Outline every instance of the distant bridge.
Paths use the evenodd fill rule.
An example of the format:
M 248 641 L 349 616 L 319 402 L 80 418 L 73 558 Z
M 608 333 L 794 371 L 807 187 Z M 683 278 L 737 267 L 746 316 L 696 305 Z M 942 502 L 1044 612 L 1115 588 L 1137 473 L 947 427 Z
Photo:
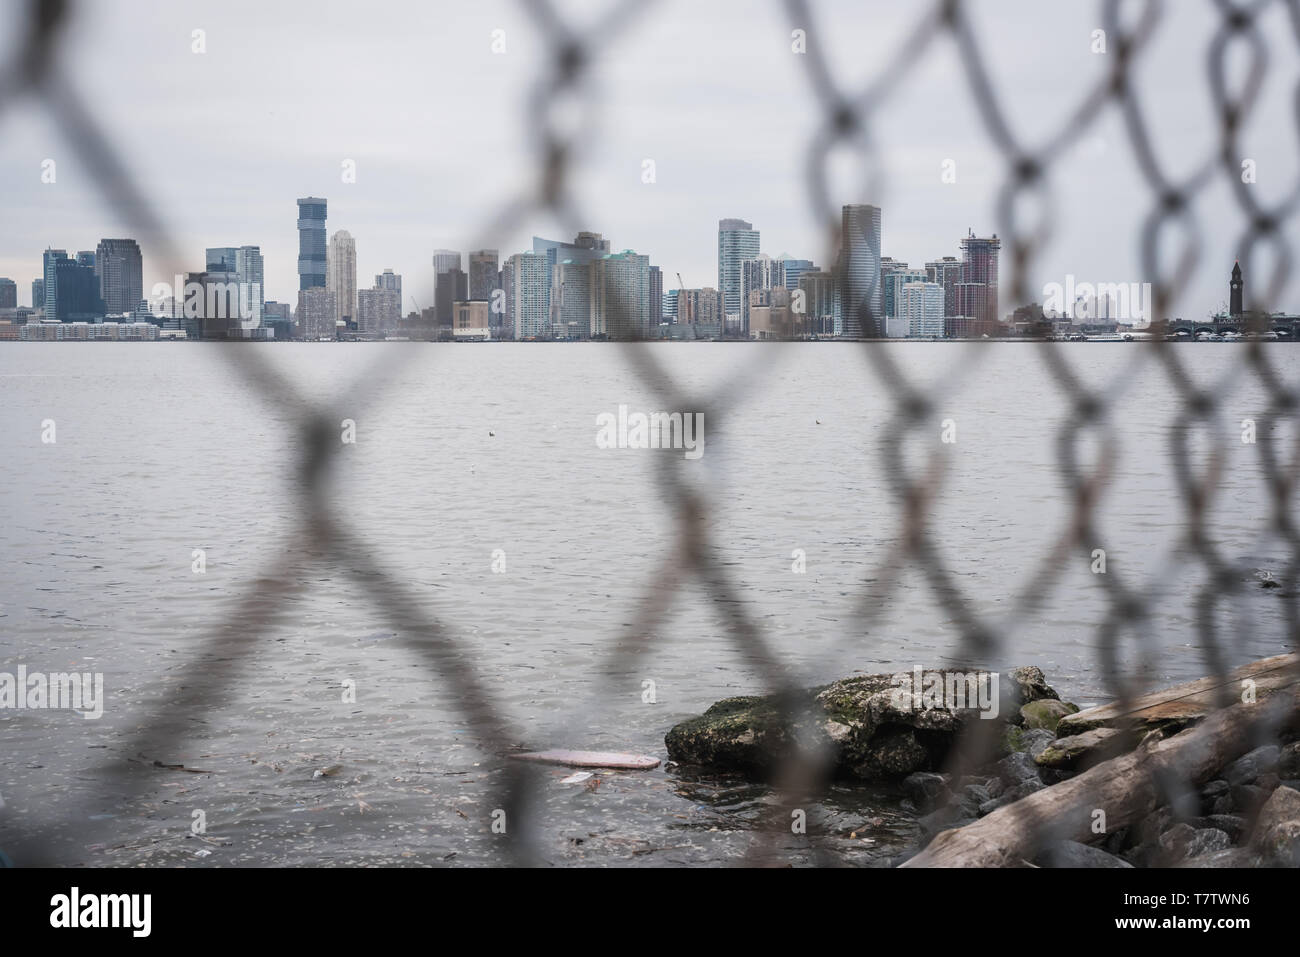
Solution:
M 1217 316 L 1201 320 L 1190 320 L 1178 319 L 1171 322 L 1170 331 L 1175 334 L 1180 333 L 1194 337 L 1198 332 L 1221 333 L 1231 331 L 1241 333 L 1245 333 L 1249 324 L 1248 316 Z M 1271 316 L 1267 327 L 1278 334 L 1295 340 L 1300 334 L 1300 316 L 1290 315 Z

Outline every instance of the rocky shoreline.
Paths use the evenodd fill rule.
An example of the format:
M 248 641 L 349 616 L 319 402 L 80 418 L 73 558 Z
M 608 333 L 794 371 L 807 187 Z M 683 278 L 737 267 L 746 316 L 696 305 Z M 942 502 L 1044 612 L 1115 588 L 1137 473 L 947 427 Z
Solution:
M 1270 733 L 1224 752 L 1231 757 L 1200 771 L 1204 781 L 1178 780 L 1159 759 L 1193 743 L 1189 737 L 1213 710 L 1223 683 L 1207 679 L 1142 697 L 1125 713 L 1113 705 L 1085 710 L 1062 700 L 1037 667 L 1021 667 L 997 677 L 944 670 L 904 675 L 858 675 L 782 697 L 760 696 L 724 698 L 699 716 L 676 724 L 664 737 L 670 758 L 678 764 L 770 780 L 796 754 L 820 753 L 834 778 L 864 782 L 892 782 L 902 789 L 904 808 L 918 814 L 920 844 L 892 861 L 897 865 L 946 842 L 949 854 L 927 852 L 917 861 L 929 864 L 952 863 L 961 829 L 1024 800 L 1037 814 L 1068 790 L 1073 817 L 1079 814 L 1078 787 L 1065 784 L 1095 768 L 1098 782 L 1111 771 L 1160 777 L 1155 794 L 1138 813 L 1113 815 L 1122 824 L 1106 827 L 1106 801 L 1097 801 L 1092 827 L 1056 828 L 1049 819 L 1028 851 L 1008 838 L 1008 852 L 995 860 L 1042 867 L 1231 867 L 1300 866 L 1300 734 L 1292 696 L 1300 660 L 1280 655 L 1241 669 L 1227 683 L 1258 685 L 1260 698 L 1226 710 L 1255 708 L 1272 694 Z M 984 821 L 980 843 L 997 840 L 997 821 Z

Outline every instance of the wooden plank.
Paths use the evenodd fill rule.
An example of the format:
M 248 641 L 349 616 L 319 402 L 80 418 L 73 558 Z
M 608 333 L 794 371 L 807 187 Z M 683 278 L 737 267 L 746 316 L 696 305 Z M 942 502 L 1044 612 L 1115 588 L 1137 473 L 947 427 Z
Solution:
M 1234 702 L 1241 699 L 1243 679 L 1254 679 L 1256 696 L 1260 698 L 1300 682 L 1300 654 L 1283 654 L 1249 663 L 1230 672 L 1227 680 L 1214 676 L 1145 694 L 1128 703 L 1114 702 L 1078 712 L 1061 719 L 1057 732 L 1060 737 L 1077 734 L 1096 728 L 1133 726 L 1140 729 L 1170 724 L 1186 725 L 1198 721 L 1219 708 L 1219 694 L 1226 685 Z

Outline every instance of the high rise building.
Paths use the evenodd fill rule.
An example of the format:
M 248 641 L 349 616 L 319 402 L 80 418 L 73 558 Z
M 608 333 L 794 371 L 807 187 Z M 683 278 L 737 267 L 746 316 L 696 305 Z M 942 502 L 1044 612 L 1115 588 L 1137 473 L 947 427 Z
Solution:
M 610 253 L 612 244 L 600 234 L 589 231 L 580 231 L 573 242 L 550 240 L 534 236 L 532 242 L 532 252 L 545 256 L 548 303 L 552 323 L 560 325 L 557 268 L 558 263 L 567 263 L 576 266 L 591 263 Z
M 339 313 L 335 294 L 323 286 L 300 290 L 296 320 L 302 338 L 312 341 L 333 339 L 337 337 L 336 317 Z
M 439 249 L 434 251 L 432 260 L 435 276 L 443 272 L 461 268 L 461 253 L 453 250 Z
M 493 292 L 499 287 L 498 251 L 494 249 L 484 249 L 469 252 L 468 257 L 468 299 L 472 301 L 490 301 Z
M 59 262 L 68 261 L 67 250 L 47 248 L 43 254 L 43 266 L 44 286 L 43 307 L 47 319 L 57 320 L 58 307 L 57 298 L 56 267 Z
M 751 293 L 757 290 L 769 290 L 780 287 L 785 289 L 784 261 L 774 260 L 765 254 L 741 263 L 741 312 L 738 332 L 742 335 L 748 336 L 749 328 L 749 309 L 751 301 Z
M 976 237 L 972 230 L 968 230 L 968 236 L 962 239 L 962 272 L 961 283 L 966 284 L 982 284 L 985 288 L 984 293 L 980 295 L 976 313 L 960 312 L 982 323 L 996 322 L 1000 316 L 998 297 L 999 288 L 998 283 L 1000 241 L 995 233 L 991 238 Z
M 676 324 L 689 325 L 695 338 L 710 338 L 722 335 L 725 312 L 724 298 L 721 291 L 707 287 L 699 289 L 683 289 L 678 291 L 678 299 L 676 311 Z
M 506 260 L 503 270 L 503 288 L 506 294 L 507 323 L 517 340 L 544 338 L 550 333 L 548 267 L 546 254 L 532 252 L 514 254 Z
M 619 253 L 607 255 L 591 263 L 592 283 L 591 336 L 605 335 L 612 339 L 633 339 L 649 337 L 650 332 L 649 265 L 648 256 L 638 254 L 630 249 Z
M 845 205 L 842 209 L 841 242 L 839 257 L 839 334 L 849 338 L 870 338 L 884 335 L 883 290 L 881 280 L 881 209 L 872 205 Z
M 907 263 L 895 260 L 891 257 L 881 257 L 881 274 L 883 286 L 883 307 L 886 318 L 894 317 L 897 313 L 897 305 L 894 298 L 894 290 L 891 283 L 890 278 L 894 273 L 907 271 L 909 267 Z
M 327 253 L 327 276 L 326 287 L 335 297 L 336 307 L 338 311 L 337 320 L 347 323 L 355 323 L 357 307 L 356 251 L 354 239 L 347 230 L 338 230 L 331 236 Z
M 379 284 L 385 276 L 376 276 L 376 288 L 358 291 L 358 300 L 356 321 L 358 332 L 367 335 L 378 335 L 395 329 L 401 320 L 401 307 L 400 276 L 396 288 Z M 391 278 L 394 274 L 389 270 L 386 275 Z
M 798 289 L 800 275 L 804 272 L 815 269 L 814 264 L 811 260 L 793 258 L 784 253 L 777 259 L 782 263 L 785 287 L 789 289 Z
M 723 294 L 726 316 L 728 320 L 739 324 L 742 319 L 742 263 L 760 256 L 760 231 L 752 229 L 752 224 L 740 219 L 721 219 L 718 228 L 718 288 Z
M 34 310 L 38 309 L 43 311 L 45 300 L 45 283 L 44 279 L 34 279 L 31 285 L 31 305 Z
M 105 312 L 110 315 L 133 314 L 143 298 L 142 257 L 138 244 L 132 239 L 102 239 L 97 246 L 95 258 L 95 270 L 99 278 L 99 292 Z
M 237 271 L 237 247 L 206 247 L 205 252 L 205 271 L 220 272 L 228 272 L 232 273 Z
M 264 317 L 265 296 L 264 277 L 264 261 L 259 247 L 255 245 L 245 245 L 236 249 L 236 272 L 241 283 L 247 285 L 249 292 L 248 299 L 253 314 L 247 318 L 254 327 L 262 325 Z
M 205 272 L 211 276 L 220 274 L 225 282 L 234 282 L 238 284 L 241 307 L 240 325 L 245 328 L 255 328 L 261 325 L 264 315 L 264 265 L 259 246 L 245 245 L 238 247 L 207 247 L 205 251 Z
M 551 267 L 551 287 L 550 302 L 557 335 L 567 338 L 588 338 L 592 333 L 592 289 L 594 270 L 591 262 L 565 259 Z
M 13 280 L 6 278 L 0 278 L 0 309 L 17 309 L 17 285 Z
M 803 328 L 809 335 L 828 336 L 835 334 L 835 289 L 834 276 L 830 271 L 815 270 L 806 270 L 800 274 L 798 290 L 803 293 Z
M 902 317 L 902 289 L 907 283 L 928 282 L 927 273 L 923 270 L 913 270 L 907 264 L 894 263 L 893 268 L 886 272 L 882 271 L 884 314 L 886 318 Z
M 103 317 L 104 309 L 99 293 L 99 280 L 93 265 L 93 253 L 88 258 L 80 253 L 77 260 L 59 259 L 53 263 L 55 311 L 47 313 L 47 317 L 62 322 L 92 322 Z
M 390 269 L 386 269 L 380 274 L 375 276 L 374 289 L 395 293 L 398 314 L 400 319 L 402 304 L 402 276 Z
M 454 304 L 459 301 L 468 301 L 468 278 L 465 272 L 457 267 L 438 273 L 435 286 L 435 316 L 440 335 L 450 336 L 454 320 Z
M 297 223 L 299 238 L 298 272 L 300 280 L 300 290 L 326 287 L 327 247 L 326 231 L 327 199 L 306 196 L 297 200 L 299 212 Z
M 659 266 L 650 265 L 649 270 L 649 323 L 652 328 L 656 328 L 664 322 L 663 307 L 663 277 Z
M 923 281 L 914 281 L 903 284 L 900 291 L 898 318 L 906 322 L 906 335 L 913 337 L 941 337 L 945 334 L 944 295 L 942 284 Z
M 956 299 L 956 287 L 962 280 L 962 268 L 959 260 L 951 256 L 946 256 L 941 259 L 925 263 L 926 281 L 937 283 L 944 287 L 945 301 L 945 316 L 955 315 Z
M 671 289 L 664 293 L 662 299 L 662 312 L 663 320 L 671 324 L 675 324 L 678 320 L 678 300 L 680 289 Z

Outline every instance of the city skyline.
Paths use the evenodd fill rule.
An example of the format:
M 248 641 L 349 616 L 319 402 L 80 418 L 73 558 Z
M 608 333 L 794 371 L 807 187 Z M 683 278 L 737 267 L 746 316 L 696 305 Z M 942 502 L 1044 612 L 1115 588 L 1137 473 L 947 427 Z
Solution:
M 700 322 L 698 293 L 718 294 L 703 321 L 717 326 L 688 338 L 804 338 L 972 338 L 1015 320 L 1114 321 L 1141 328 L 1153 317 L 1112 313 L 1115 306 L 1143 308 L 1139 286 L 1114 292 L 1082 282 L 1089 291 L 1074 297 L 1075 277 L 1066 277 L 1071 299 L 1061 301 L 1059 289 L 1024 304 L 1007 303 L 999 294 L 999 237 L 979 237 L 971 227 L 959 242 L 962 254 L 927 261 L 921 270 L 882 253 L 882 210 L 867 204 L 842 208 L 842 238 L 836 264 L 828 267 L 782 253 L 775 257 L 761 251 L 760 231 L 737 217 L 718 221 L 718 286 L 663 288 L 662 269 L 631 249 L 618 250 L 600 233 L 583 231 L 571 242 L 533 237 L 533 248 L 500 260 L 496 249 L 472 250 L 466 257 L 474 277 L 460 267 L 467 261 L 459 250 L 436 249 L 430 262 L 435 275 L 434 309 L 403 311 L 401 276 L 388 268 L 376 274 L 372 290 L 357 287 L 356 241 L 346 229 L 329 230 L 326 197 L 298 198 L 299 291 L 296 305 L 266 299 L 260 246 L 206 247 L 203 271 L 185 274 L 185 285 L 238 284 L 244 330 L 263 326 L 264 303 L 272 307 L 262 338 L 333 338 L 335 325 L 349 337 L 400 334 L 400 323 L 413 320 L 450 333 L 465 317 L 461 303 L 494 300 L 484 314 L 474 313 L 475 328 L 493 338 L 656 338 L 653 327 L 681 322 Z M 183 301 L 166 283 L 144 283 L 146 294 L 137 309 L 120 308 L 125 296 L 141 288 L 141 250 L 133 239 L 102 239 L 93 251 L 45 250 L 44 279 L 32 281 L 32 300 L 55 304 L 45 320 L 87 322 L 134 313 L 133 319 L 180 319 Z M 1168 316 L 1183 323 L 1243 315 L 1244 283 L 1239 261 L 1230 272 L 1230 309 L 1191 318 Z M 0 276 L 0 321 L 13 322 L 18 283 Z M 870 291 L 869 321 L 856 310 L 841 310 L 841 299 L 860 300 L 862 288 Z M 59 304 L 60 270 L 69 272 L 74 305 Z M 750 308 L 761 308 L 760 332 L 751 335 Z M 737 313 L 726 309 L 728 282 L 736 287 Z M 635 316 L 613 313 L 616 302 L 631 303 Z M 200 322 L 201 337 L 223 336 L 224 320 L 213 334 Z M 792 304 L 790 289 L 814 305 Z M 363 323 L 356 306 L 366 292 Z M 684 317 L 680 316 L 684 294 L 691 294 Z M 165 286 L 172 295 L 161 299 L 155 291 Z M 1278 310 L 1292 323 L 1296 314 Z M 830 299 L 819 284 L 828 281 Z

